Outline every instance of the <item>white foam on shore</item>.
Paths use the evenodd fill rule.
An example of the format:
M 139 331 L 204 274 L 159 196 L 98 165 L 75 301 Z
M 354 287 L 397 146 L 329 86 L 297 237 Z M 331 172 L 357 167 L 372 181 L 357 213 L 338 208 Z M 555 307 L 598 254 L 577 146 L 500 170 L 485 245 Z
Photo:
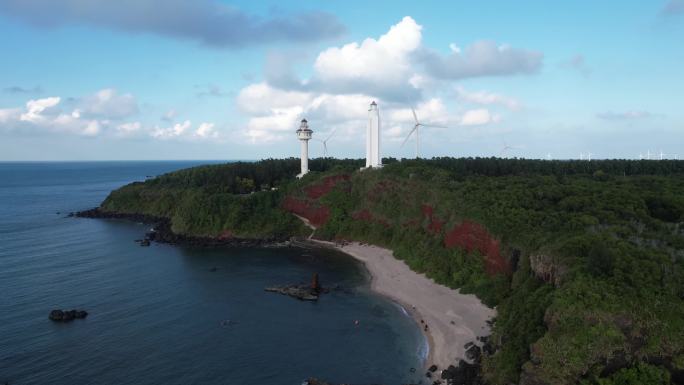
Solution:
M 429 356 L 430 346 L 429 341 L 426 335 L 420 332 L 422 338 L 417 351 L 417 355 L 423 365 L 426 365 Z M 414 322 L 417 329 L 420 330 L 420 325 L 417 323 L 416 316 L 412 315 L 402 304 L 390 297 L 391 303 L 398 307 L 403 314 Z

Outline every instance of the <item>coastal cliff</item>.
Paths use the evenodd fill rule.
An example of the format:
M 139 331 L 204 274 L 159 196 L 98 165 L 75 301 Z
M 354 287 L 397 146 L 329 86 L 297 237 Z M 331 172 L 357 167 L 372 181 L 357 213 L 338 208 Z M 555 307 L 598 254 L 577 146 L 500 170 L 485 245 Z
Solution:
M 316 225 L 315 238 L 333 241 L 353 240 L 386 247 L 413 269 L 447 286 L 477 295 L 485 304 L 496 306 L 498 315 L 482 361 L 482 377 L 490 384 L 521 384 L 622 383 L 622 378 L 635 378 L 644 383 L 667 383 L 672 379 L 680 381 L 684 373 L 684 223 L 684 161 L 648 162 L 625 161 L 555 162 L 490 159 L 441 159 L 397 162 L 390 159 L 383 169 L 358 171 L 359 160 L 311 160 L 311 173 L 296 181 L 298 161 L 290 159 L 199 167 L 175 172 L 114 190 L 96 211 L 102 216 L 144 216 L 165 223 L 178 240 L 191 239 L 227 244 L 227 240 L 278 241 L 307 236 L 311 232 L 293 213 Z

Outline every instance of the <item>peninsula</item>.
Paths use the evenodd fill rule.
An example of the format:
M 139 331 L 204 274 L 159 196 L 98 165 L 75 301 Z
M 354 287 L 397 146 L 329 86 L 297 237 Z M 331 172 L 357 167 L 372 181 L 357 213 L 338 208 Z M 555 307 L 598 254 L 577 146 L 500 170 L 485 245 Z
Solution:
M 684 161 L 550 161 L 490 158 L 413 160 L 383 159 L 384 168 L 359 171 L 363 160 L 310 159 L 307 174 L 298 180 L 299 159 L 269 160 L 197 167 L 134 183 L 113 191 L 100 207 L 85 216 L 144 218 L 162 222 L 159 240 L 205 244 L 258 244 L 308 238 L 340 244 L 342 250 L 363 261 L 373 276 L 372 288 L 397 300 L 420 321 L 427 322 L 431 344 L 431 361 L 442 368 L 463 357 L 463 343 L 488 333 L 485 322 L 496 313 L 491 332 L 482 353 L 479 380 L 491 384 L 618 384 L 626 377 L 650 384 L 682 379 L 684 375 L 684 200 Z M 300 217 L 316 228 L 313 234 Z

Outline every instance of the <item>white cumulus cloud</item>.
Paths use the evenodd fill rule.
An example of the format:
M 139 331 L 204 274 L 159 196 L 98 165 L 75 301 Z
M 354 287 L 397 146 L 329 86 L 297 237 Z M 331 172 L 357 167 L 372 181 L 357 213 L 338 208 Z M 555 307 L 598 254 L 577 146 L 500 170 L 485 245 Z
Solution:
M 490 113 L 487 109 L 475 109 L 466 111 L 461 118 L 461 124 L 465 126 L 482 125 L 487 124 L 491 122 L 495 119 Z
M 86 116 L 110 119 L 120 119 L 129 117 L 138 113 L 138 107 L 137 102 L 134 96 L 130 94 L 119 95 L 115 89 L 107 88 L 99 91 L 92 95 L 82 98 L 78 104 L 80 112 Z
M 26 104 L 26 112 L 22 113 L 20 117 L 20 121 L 32 122 L 36 123 L 37 122 L 46 121 L 47 117 L 43 115 L 45 111 L 56 106 L 61 102 L 61 98 L 57 97 L 48 97 L 43 99 L 29 100 Z
M 485 40 L 475 42 L 464 50 L 452 48 L 450 55 L 444 56 L 431 50 L 425 50 L 423 60 L 428 74 L 434 77 L 442 79 L 459 79 L 492 76 L 500 76 L 524 74 L 530 74 L 538 72 L 542 66 L 543 54 L 536 51 L 514 48 L 507 45 L 499 45 L 495 42 Z
M 456 86 L 455 89 L 457 97 L 460 101 L 476 104 L 487 105 L 501 105 L 511 110 L 518 110 L 521 108 L 521 104 L 517 99 L 500 94 L 488 92 L 489 91 L 469 91 L 461 86 Z
M 93 136 L 99 133 L 104 122 L 100 122 L 94 119 L 83 119 L 79 110 L 75 109 L 70 112 L 67 108 L 62 106 L 62 97 L 52 96 L 47 98 L 33 99 L 27 101 L 24 108 L 13 108 L 0 110 L 0 122 L 3 123 L 3 129 L 17 131 L 25 133 L 40 132 L 69 133 L 89 136 Z
M 218 137 L 218 133 L 215 129 L 215 123 L 210 123 L 204 122 L 200 124 L 195 133 L 198 136 L 202 138 L 214 138 Z
M 255 144 L 292 139 L 300 119 L 307 118 L 315 133 L 336 131 L 335 141 L 356 140 L 364 133 L 369 102 L 376 100 L 380 105 L 385 137 L 392 139 L 407 134 L 414 122 L 411 107 L 415 108 L 422 122 L 449 127 L 486 125 L 499 122 L 502 117 L 491 109 L 502 107 L 510 113 L 521 109 L 522 103 L 516 99 L 490 91 L 469 91 L 453 83 L 458 79 L 488 76 L 500 76 L 536 73 L 541 66 L 543 55 L 534 51 L 514 48 L 487 41 L 476 42 L 462 49 L 454 44 L 449 45 L 449 54 L 441 54 L 423 44 L 423 27 L 407 15 L 377 38 L 372 37 L 323 49 L 315 57 L 308 77 L 300 78 L 293 69 L 291 59 L 279 54 L 272 54 L 267 57 L 264 80 L 246 86 L 237 94 L 236 103 L 239 109 L 247 118 L 242 134 Z M 463 103 L 488 107 L 471 109 L 464 107 Z M 446 136 L 454 131 L 435 129 Z

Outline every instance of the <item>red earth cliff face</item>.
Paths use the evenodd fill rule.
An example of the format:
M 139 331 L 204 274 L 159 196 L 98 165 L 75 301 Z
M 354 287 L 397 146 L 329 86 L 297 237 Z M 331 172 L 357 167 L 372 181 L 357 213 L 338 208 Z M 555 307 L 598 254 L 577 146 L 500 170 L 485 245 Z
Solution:
M 331 191 L 340 181 L 348 181 L 350 178 L 350 176 L 346 174 L 341 174 L 323 178 L 321 182 L 307 187 L 305 189 L 307 196 L 312 199 L 317 199 L 325 195 Z
M 351 177 L 347 174 L 341 174 L 324 178 L 319 182 L 303 189 L 307 197 L 298 198 L 291 196 L 286 197 L 283 201 L 282 208 L 287 211 L 305 218 L 313 225 L 317 227 L 324 225 L 330 219 L 330 209 L 324 205 L 319 203 L 318 199 L 329 193 L 340 181 L 348 181 Z
M 484 258 L 486 272 L 490 275 L 511 274 L 511 266 L 502 255 L 500 241 L 494 238 L 485 227 L 475 222 L 466 220 L 449 231 L 444 228 L 446 221 L 440 220 L 434 213 L 434 208 L 427 204 L 421 204 L 421 210 L 424 218 L 428 220 L 426 227 L 428 231 L 438 236 L 445 232 L 443 240 L 446 248 L 458 247 L 470 253 L 476 251 Z M 287 211 L 308 219 L 312 225 L 318 227 L 324 225 L 330 218 L 330 209 L 319 202 L 319 199 L 329 193 L 337 185 L 341 182 L 350 180 L 350 175 L 342 174 L 327 177 L 315 184 L 304 188 L 305 196 L 299 198 L 291 196 L 286 197 L 282 204 L 283 209 Z M 368 208 L 353 212 L 352 217 L 356 220 L 377 223 L 389 228 L 391 224 L 385 219 L 376 217 Z M 381 199 L 383 193 L 393 187 L 391 182 L 381 182 L 372 189 L 368 199 L 373 200 Z M 403 224 L 403 227 L 420 226 L 421 219 L 414 219 Z
M 309 220 L 310 223 L 316 227 L 321 226 L 326 223 L 330 216 L 330 211 L 328 207 L 315 205 L 309 201 L 303 200 L 288 196 L 284 200 L 282 206 L 284 210 L 294 213 Z
M 512 271 L 507 261 L 502 257 L 500 249 L 500 242 L 496 239 L 480 224 L 470 221 L 464 221 L 456 226 L 445 235 L 444 243 L 447 248 L 459 247 L 469 252 L 477 251 L 484 256 L 486 270 L 488 274 L 493 275 L 501 273 L 508 274 Z

